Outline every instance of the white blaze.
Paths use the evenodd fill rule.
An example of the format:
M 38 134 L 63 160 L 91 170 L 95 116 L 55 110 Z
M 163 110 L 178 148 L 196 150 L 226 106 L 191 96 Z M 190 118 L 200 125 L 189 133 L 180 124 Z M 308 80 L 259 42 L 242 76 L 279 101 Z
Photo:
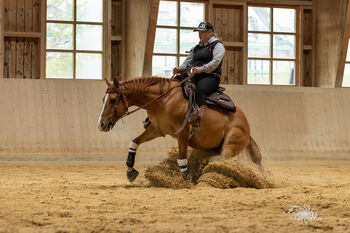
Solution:
M 100 114 L 97 122 L 98 128 L 102 131 L 100 124 L 101 123 L 102 115 L 103 113 L 108 99 L 109 93 L 107 93 L 105 97 L 104 102 L 101 113 Z

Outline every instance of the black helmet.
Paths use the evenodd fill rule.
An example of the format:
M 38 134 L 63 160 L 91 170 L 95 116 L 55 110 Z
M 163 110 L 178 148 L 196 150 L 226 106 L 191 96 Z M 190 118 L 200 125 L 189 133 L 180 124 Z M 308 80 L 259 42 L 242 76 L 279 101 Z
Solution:
M 214 32 L 213 26 L 208 22 L 201 22 L 196 29 L 192 30 L 195 32 L 196 31 L 206 31 L 210 30 Z

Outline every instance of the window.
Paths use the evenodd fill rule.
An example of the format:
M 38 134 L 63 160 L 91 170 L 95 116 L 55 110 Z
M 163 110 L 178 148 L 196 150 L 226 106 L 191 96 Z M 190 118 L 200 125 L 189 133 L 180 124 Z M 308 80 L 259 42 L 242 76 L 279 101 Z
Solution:
M 103 0 L 47 0 L 46 36 L 46 78 L 84 79 L 102 79 L 103 31 Z
M 197 1 L 195 2 L 182 1 L 176 0 L 178 1 L 160 1 L 154 47 L 152 63 L 152 74 L 157 76 L 170 77 L 172 74 L 172 70 L 175 66 L 179 66 L 187 57 L 186 51 L 188 51 L 199 42 L 198 33 L 193 32 L 193 29 L 197 27 L 199 23 L 205 20 L 205 3 Z
M 285 85 L 295 85 L 296 48 L 296 10 L 287 8 L 258 7 L 250 6 L 248 10 L 248 78 L 247 80 L 248 84 Z
M 342 86 L 345 87 L 350 87 L 350 50 L 348 45 L 348 48 L 347 55 L 346 59 L 344 72 Z M 350 41 L 349 42 L 350 44 Z

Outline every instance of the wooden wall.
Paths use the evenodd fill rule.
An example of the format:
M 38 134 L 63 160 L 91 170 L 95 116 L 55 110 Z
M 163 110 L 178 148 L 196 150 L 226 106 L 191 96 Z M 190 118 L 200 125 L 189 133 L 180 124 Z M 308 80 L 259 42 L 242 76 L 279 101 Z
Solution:
M 256 5 L 287 6 L 297 6 L 301 15 L 300 27 L 301 43 L 297 60 L 299 67 L 299 76 L 298 85 L 305 86 L 334 87 L 339 57 L 339 50 L 345 19 L 347 0 L 338 0 L 336 5 L 333 0 L 225 0 L 208 0 L 209 18 L 221 38 L 225 43 L 227 52 L 223 62 L 223 83 L 232 84 L 245 84 L 247 75 L 246 60 L 247 49 L 246 22 L 246 7 L 251 4 Z M 45 14 L 44 0 L 1 0 L 3 10 L 0 15 L 1 19 L 0 42 L 0 60 L 2 64 L 0 71 L 0 76 L 4 78 L 12 78 L 35 79 L 45 77 L 45 26 L 44 22 Z M 105 21 L 108 29 L 105 35 L 106 50 L 105 69 L 107 78 L 113 78 L 122 75 L 122 79 L 128 79 L 142 74 L 144 61 L 151 0 L 105 0 Z
M 7 159 L 33 159 L 37 158 L 48 159 L 119 159 L 124 160 L 126 158 L 129 141 L 143 131 L 142 121 L 145 117 L 145 112 L 141 111 L 119 122 L 110 133 L 102 133 L 98 131 L 96 124 L 102 105 L 102 99 L 106 87 L 104 81 L 80 80 L 33 80 L 1 79 L 0 84 L 0 108 L 2 112 L 0 116 L 0 160 Z M 230 85 L 226 86 L 228 95 L 233 97 L 236 104 L 241 107 L 246 114 L 251 126 L 251 133 L 261 148 L 265 158 L 275 159 L 285 158 L 292 159 L 323 157 L 330 158 L 350 158 L 350 106 L 348 102 L 350 98 L 350 89 L 339 89 L 292 87 L 279 87 Z M 146 160 L 162 159 L 171 146 L 178 144 L 171 137 L 157 139 L 141 146 L 137 159 Z
M 108 31 L 109 29 L 108 38 L 108 45 L 106 53 L 108 54 L 109 58 L 107 64 L 108 68 L 107 77 L 112 80 L 116 78 L 123 79 L 124 74 L 125 62 L 125 29 L 126 31 L 125 24 L 125 14 L 126 0 L 110 0 L 108 6 L 109 15 L 106 20 L 108 21 Z
M 3 78 L 36 79 L 40 78 L 40 51 L 41 25 L 40 21 L 41 13 L 41 0 L 3 0 L 3 8 L 4 6 L 2 26 L 4 31 L 4 39 Z
M 227 84 L 243 84 L 245 80 L 243 80 L 246 75 L 246 52 L 247 46 L 245 46 L 247 36 L 245 32 L 247 32 L 246 19 L 246 5 L 241 3 L 231 4 L 230 5 L 214 3 L 210 5 L 210 21 L 212 22 L 218 37 L 225 44 L 226 52 L 223 60 L 222 71 L 222 83 Z
M 335 87 L 335 83 L 338 64 L 339 58 L 339 53 L 341 41 L 343 34 L 344 25 L 345 21 L 345 15 L 347 7 L 347 0 L 339 0 L 335 1 L 331 0 L 317 0 L 315 5 L 317 13 L 316 20 L 316 86 L 323 87 Z

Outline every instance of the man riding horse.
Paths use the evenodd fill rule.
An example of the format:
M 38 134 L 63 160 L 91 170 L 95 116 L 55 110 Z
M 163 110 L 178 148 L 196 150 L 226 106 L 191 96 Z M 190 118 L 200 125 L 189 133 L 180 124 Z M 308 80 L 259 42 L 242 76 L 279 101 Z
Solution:
M 200 42 L 190 50 L 189 55 L 180 67 L 176 67 L 172 70 L 175 75 L 180 71 L 192 67 L 192 73 L 196 75 L 191 79 L 196 85 L 195 99 L 196 105 L 195 109 L 190 116 L 190 123 L 199 129 L 199 123 L 208 107 L 205 105 L 207 96 L 218 89 L 220 82 L 220 77 L 222 70 L 222 60 L 225 53 L 225 49 L 222 43 L 216 38 L 213 27 L 209 22 L 201 22 L 197 28 L 192 31 L 198 31 Z
M 127 162 L 127 177 L 132 183 L 139 173 L 134 169 L 135 158 L 139 145 L 153 139 L 167 135 L 177 139 L 179 152 L 177 161 L 181 172 L 187 172 L 187 146 L 197 149 L 215 149 L 220 151 L 221 160 L 229 159 L 246 150 L 252 161 L 260 166 L 262 158 L 259 148 L 250 134 L 249 122 L 241 109 L 237 106 L 220 108 L 221 103 L 226 101 L 230 97 L 222 97 L 218 88 L 220 81 L 221 65 L 225 50 L 221 42 L 215 37 L 212 25 L 207 22 L 203 22 L 193 31 L 198 31 L 200 40 L 199 44 L 192 48 L 185 62 L 179 67 L 174 68 L 174 74 L 178 73 L 183 69 L 192 67 L 192 74 L 183 80 L 154 77 L 143 77 L 120 82 L 115 78 L 112 83 L 106 79 L 107 89 L 103 101 L 103 106 L 97 124 L 100 131 L 105 132 L 110 131 L 115 125 L 118 120 L 140 109 L 145 109 L 151 122 L 140 135 L 130 141 Z M 186 100 L 186 85 L 189 78 L 196 84 L 195 98 L 198 106 L 190 116 L 192 94 Z M 189 119 L 192 125 L 200 126 L 201 130 L 194 133 L 186 119 Z M 211 98 L 214 94 L 221 98 L 213 105 L 212 104 L 216 100 Z M 128 109 L 132 106 L 139 107 L 129 113 Z M 208 109 L 205 103 L 210 104 Z

